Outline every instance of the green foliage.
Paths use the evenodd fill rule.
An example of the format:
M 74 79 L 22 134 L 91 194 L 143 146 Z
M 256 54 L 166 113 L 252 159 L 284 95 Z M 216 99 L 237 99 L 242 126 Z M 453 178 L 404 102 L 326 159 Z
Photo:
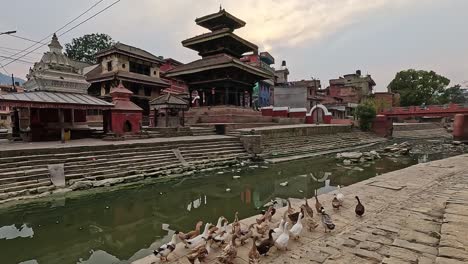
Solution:
M 388 87 L 393 92 L 399 93 L 401 97 L 401 101 L 400 102 L 401 106 L 405 106 L 429 104 L 434 100 L 436 95 L 444 92 L 444 90 L 450 82 L 450 80 L 443 76 L 439 75 L 433 71 L 429 71 L 409 69 L 407 70 L 398 72 L 395 77 L 391 82 Z
M 435 98 L 434 103 L 437 104 L 446 104 L 453 103 L 462 104 L 466 103 L 466 100 L 463 94 L 463 92 L 460 85 L 456 85 L 454 86 L 446 89 L 440 94 Z
M 106 34 L 94 33 L 96 34 L 87 34 L 81 37 L 72 39 L 72 42 L 65 45 L 65 51 L 66 55 L 72 59 L 93 64 L 97 62 L 96 61 L 95 54 L 99 51 L 110 47 L 115 43 L 110 36 Z
M 355 115 L 359 120 L 360 129 L 363 131 L 367 131 L 371 129 L 372 122 L 376 116 L 377 112 L 376 109 L 376 105 L 374 100 L 367 100 L 362 103 L 356 108 Z

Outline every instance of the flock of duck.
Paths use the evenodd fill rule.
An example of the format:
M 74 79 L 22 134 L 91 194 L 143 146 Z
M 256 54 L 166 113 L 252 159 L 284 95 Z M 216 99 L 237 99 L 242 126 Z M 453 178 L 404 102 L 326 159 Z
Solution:
M 205 224 L 203 233 L 200 233 L 203 222 L 201 221 L 197 222 L 194 230 L 187 233 L 177 232 L 173 235 L 171 241 L 163 245 L 153 252 L 155 256 L 159 257 L 161 261 L 167 261 L 168 256 L 176 249 L 177 240 L 182 241 L 187 249 L 191 250 L 187 257 L 190 263 L 200 263 L 207 259 L 213 247 L 223 248 L 221 252 L 216 258 L 219 263 L 232 264 L 237 255 L 237 246 L 245 244 L 250 238 L 253 242 L 248 255 L 249 264 L 259 263 L 262 256 L 266 256 L 271 248 L 275 247 L 281 251 L 287 251 L 290 239 L 298 240 L 304 228 L 311 232 L 320 225 L 314 219 L 314 210 L 310 207 L 306 198 L 304 198 L 305 203 L 301 205 L 299 211 L 294 210 L 288 198 L 288 208 L 285 212 L 279 224 L 275 225 L 272 222 L 272 218 L 276 211 L 274 205 L 269 207 L 260 218 L 256 219 L 256 223 L 250 225 L 246 228 L 242 228 L 238 218 L 238 214 L 236 211 L 234 221 L 228 226 L 228 221 L 224 216 L 219 217 L 216 227 L 209 223 Z M 330 232 L 336 227 L 332 219 L 318 199 L 315 194 L 315 209 L 320 218 L 325 232 Z M 331 203 L 334 210 L 339 210 L 342 206 L 345 199 L 344 195 L 339 191 L 335 194 Z M 356 215 L 360 217 L 364 214 L 365 208 L 358 196 L 355 196 L 357 203 L 355 210 Z

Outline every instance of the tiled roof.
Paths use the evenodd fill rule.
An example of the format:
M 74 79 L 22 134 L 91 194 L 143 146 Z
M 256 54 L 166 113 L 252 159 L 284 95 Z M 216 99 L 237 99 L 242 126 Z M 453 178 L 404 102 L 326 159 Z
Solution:
M 254 74 L 259 75 L 268 79 L 271 77 L 271 74 L 259 68 L 251 66 L 247 64 L 240 61 L 240 60 L 230 56 L 226 54 L 215 55 L 206 57 L 177 67 L 167 72 L 165 76 L 172 77 L 177 76 L 185 74 L 189 71 L 192 71 L 189 73 L 201 72 L 207 70 L 211 68 L 236 67 L 246 70 Z
M 170 85 L 168 83 L 159 78 L 149 76 L 125 71 L 110 72 L 102 73 L 102 67 L 98 66 L 86 74 L 86 78 L 88 82 L 93 82 L 116 79 L 116 77 L 121 79 L 133 81 L 153 84 L 165 87 Z
M 0 95 L 0 101 L 33 103 L 56 104 L 82 105 L 87 106 L 103 106 L 111 108 L 114 107 L 112 103 L 107 102 L 86 94 L 72 93 L 55 92 L 35 91 L 37 92 L 13 93 L 4 95 Z
M 171 93 L 167 93 L 152 100 L 150 102 L 151 105 L 165 105 L 163 104 L 170 105 L 188 105 L 188 102 L 175 96 L 170 94 Z
M 129 45 L 118 42 L 109 48 L 98 52 L 96 55 L 98 58 L 115 52 L 119 52 L 127 55 L 137 57 L 155 62 L 162 63 L 163 59 L 160 57 L 156 56 L 151 53 L 139 48 L 134 47 Z

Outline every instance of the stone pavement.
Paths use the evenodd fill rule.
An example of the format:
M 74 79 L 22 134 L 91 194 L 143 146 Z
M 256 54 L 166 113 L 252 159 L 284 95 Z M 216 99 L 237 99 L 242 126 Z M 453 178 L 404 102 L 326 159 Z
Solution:
M 343 188 L 342 192 L 345 196 L 344 207 L 335 212 L 331 207 L 332 194 L 320 195 L 319 199 L 333 219 L 337 228 L 330 233 L 325 233 L 321 225 L 312 232 L 303 231 L 300 241 L 290 241 L 289 251 L 279 252 L 274 247 L 268 257 L 262 257 L 262 263 L 282 264 L 287 263 L 357 263 L 361 264 L 374 263 L 399 264 L 403 263 L 426 264 L 434 263 L 441 264 L 455 264 L 468 263 L 468 154 L 443 160 L 418 165 L 386 174 Z M 168 258 L 173 263 L 189 263 L 184 255 L 188 252 L 179 244 L 175 253 Z M 366 214 L 361 218 L 356 217 L 354 212 L 355 202 L 355 194 L 359 196 L 366 208 Z M 250 242 L 240 248 L 235 263 L 248 263 L 247 253 L 251 246 Z M 152 255 L 135 262 L 139 264 L 154 263 L 155 259 Z M 242 224 L 247 225 L 255 221 L 258 216 L 243 220 Z M 215 251 L 209 255 L 209 263 L 215 263 L 214 258 L 219 254 Z M 275 214 L 274 221 L 279 221 L 284 209 Z M 294 200 L 293 207 L 298 208 L 302 201 Z M 314 218 L 319 222 L 318 216 L 314 213 Z M 311 198 L 312 208 L 314 203 Z

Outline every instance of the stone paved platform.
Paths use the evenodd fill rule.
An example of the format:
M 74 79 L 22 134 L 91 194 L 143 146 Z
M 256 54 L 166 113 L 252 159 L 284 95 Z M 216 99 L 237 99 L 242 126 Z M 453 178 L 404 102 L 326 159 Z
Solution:
M 389 173 L 343 188 L 342 191 L 345 195 L 344 207 L 339 211 L 334 211 L 331 207 L 332 193 L 321 195 L 319 199 L 333 218 L 337 228 L 330 233 L 324 233 L 322 226 L 311 232 L 304 231 L 299 241 L 290 241 L 289 251 L 281 252 L 272 249 L 270 256 L 262 258 L 262 263 L 282 264 L 287 263 L 342 263 L 346 264 L 355 263 L 363 264 L 372 263 L 398 264 L 403 263 L 426 264 L 434 263 L 441 264 L 455 264 L 468 263 L 468 154 L 447 159 L 414 166 L 402 170 Z M 184 255 L 188 252 L 179 244 L 174 254 L 169 257 L 170 263 L 189 263 Z M 356 217 L 354 212 L 355 202 L 354 195 L 359 196 L 366 208 L 366 214 L 361 218 Z M 251 246 L 250 242 L 240 248 L 235 263 L 248 263 L 247 253 Z M 154 256 L 149 257 L 133 262 L 139 264 L 154 263 L 158 262 Z M 208 263 L 215 263 L 214 259 L 218 255 L 217 250 L 210 254 Z M 255 221 L 258 216 L 243 220 L 242 224 L 247 225 Z M 277 212 L 273 220 L 278 222 L 283 213 L 283 209 Z M 303 202 L 296 200 L 292 204 L 296 209 Z M 314 218 L 319 221 L 318 217 L 315 213 Z

